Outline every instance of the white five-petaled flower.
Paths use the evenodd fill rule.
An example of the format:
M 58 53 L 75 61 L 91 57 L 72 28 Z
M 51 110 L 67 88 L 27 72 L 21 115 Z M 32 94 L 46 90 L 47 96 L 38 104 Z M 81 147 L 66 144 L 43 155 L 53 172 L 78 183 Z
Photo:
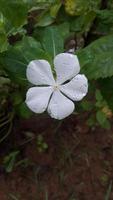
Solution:
M 47 109 L 48 112 L 51 117 L 57 119 L 61 120 L 68 116 L 74 111 L 74 106 L 75 108 L 73 101 L 79 101 L 87 94 L 88 88 L 88 84 L 87 79 L 84 75 L 78 74 L 80 70 L 80 67 L 78 59 L 76 55 L 74 55 L 67 53 L 62 53 L 55 56 L 54 61 L 54 65 L 56 73 L 56 81 L 54 78 L 51 69 L 50 64 L 45 60 L 34 60 L 30 62 L 27 68 L 27 77 L 28 81 L 37 86 L 29 88 L 27 92 L 26 97 L 26 103 L 29 108 L 34 112 L 37 113 L 41 113 L 45 111 Z M 66 83 L 64 82 L 69 81 Z

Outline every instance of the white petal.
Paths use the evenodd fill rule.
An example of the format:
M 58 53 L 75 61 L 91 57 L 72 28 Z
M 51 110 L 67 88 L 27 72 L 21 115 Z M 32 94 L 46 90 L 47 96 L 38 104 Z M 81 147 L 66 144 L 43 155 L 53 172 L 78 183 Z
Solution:
M 46 60 L 35 60 L 31 61 L 27 67 L 27 73 L 26 71 L 27 78 L 29 81 L 30 82 L 33 84 L 38 85 L 52 85 L 56 82 L 55 81 L 53 77 L 50 65 Z
M 73 55 L 69 53 L 63 53 L 59 54 L 55 57 L 54 62 L 55 69 L 57 77 L 57 81 L 59 84 L 63 83 L 68 80 L 72 78 L 79 73 L 80 69 L 80 67 L 78 59 L 76 55 Z
M 60 120 L 65 118 L 71 114 L 73 112 L 74 108 L 74 103 L 66 97 L 59 91 L 58 90 L 54 92 L 51 98 L 48 108 L 48 112 L 52 118 L 58 119 Z
M 76 76 L 68 83 L 60 86 L 60 90 L 66 95 L 70 98 L 75 101 L 79 101 L 87 94 L 88 90 L 88 82 L 86 77 L 84 76 L 86 75 L 81 75 L 79 74 Z
M 50 97 L 53 91 L 53 88 L 51 87 L 33 87 L 29 89 L 26 95 L 26 103 L 29 108 L 34 112 L 37 113 L 41 113 L 45 111 L 47 107 Z

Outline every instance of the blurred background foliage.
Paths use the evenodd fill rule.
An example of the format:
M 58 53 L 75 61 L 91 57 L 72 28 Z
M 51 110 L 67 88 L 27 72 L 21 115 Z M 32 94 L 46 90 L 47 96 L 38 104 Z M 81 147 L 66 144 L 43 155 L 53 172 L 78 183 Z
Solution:
M 83 73 L 89 78 L 89 95 L 77 106 L 76 113 L 87 112 L 89 117 L 88 116 L 87 124 L 92 127 L 100 125 L 104 128 L 109 129 L 111 124 L 113 108 L 113 0 L 45 0 L 0 0 L 0 133 L 1 131 L 0 141 L 3 141 L 6 136 L 10 133 L 14 117 L 29 118 L 32 114 L 26 106 L 24 102 L 25 98 L 25 94 L 29 84 L 26 79 L 26 67 L 29 62 L 34 59 L 47 59 L 53 67 L 53 44 L 55 45 L 56 53 L 72 51 L 79 56 L 81 67 L 81 73 Z

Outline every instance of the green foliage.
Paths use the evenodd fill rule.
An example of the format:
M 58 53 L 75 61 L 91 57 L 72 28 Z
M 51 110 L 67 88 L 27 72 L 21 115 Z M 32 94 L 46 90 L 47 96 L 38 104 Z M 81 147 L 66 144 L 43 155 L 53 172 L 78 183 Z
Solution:
M 44 27 L 49 25 L 53 23 L 54 22 L 60 8 L 62 4 L 60 0 L 55 0 L 53 4 L 53 2 L 50 4 L 49 5 L 45 10 L 41 12 L 41 14 L 37 16 L 35 20 L 36 22 L 35 27 Z
M 28 63 L 32 60 L 36 59 L 40 59 L 44 58 L 48 60 L 49 60 L 48 52 L 47 54 L 41 47 L 40 43 L 36 41 L 36 40 L 31 37 L 24 37 L 23 39 L 14 46 L 10 46 L 10 47 L 8 50 L 8 51 L 1 55 L 1 63 L 4 67 L 4 68 L 7 72 L 10 78 L 17 83 L 21 84 L 22 85 L 27 83 L 26 76 L 26 68 Z
M 77 33 L 81 34 L 85 32 L 88 32 L 90 29 L 94 20 L 95 20 L 96 16 L 96 10 L 99 9 L 101 0 L 92 1 L 94 0 L 86 0 L 88 1 L 80 0 L 69 0 L 69 1 L 67 0 L 65 4 L 65 8 L 68 14 L 76 16 L 77 17 L 72 18 L 71 25 L 71 30 Z
M 54 22 L 54 18 L 51 16 L 49 11 L 45 11 L 47 12 L 43 12 L 40 16 L 39 15 L 37 21 L 38 21 L 35 26 L 38 27 L 36 26 L 43 27 L 47 26 L 53 23 Z
M 110 129 L 110 124 L 108 120 L 107 119 L 106 114 L 100 111 L 99 110 L 96 114 L 96 118 L 98 122 L 103 128 Z
M 0 35 L 0 53 L 1 53 L 7 50 L 8 46 L 7 35 L 3 32 L 1 32 Z
M 76 31 L 74 32 L 79 33 L 81 34 L 85 32 L 88 32 L 91 27 L 92 24 L 96 16 L 95 12 L 94 11 L 90 11 L 86 13 L 83 13 L 83 15 L 81 15 L 73 19 L 71 23 L 71 31 Z
M 7 50 L 8 46 L 8 42 L 7 35 L 5 29 L 5 19 L 2 13 L 0 11 L 0 53 L 2 53 L 2 52 Z
M 86 74 L 86 75 L 89 79 L 93 79 L 104 78 L 109 77 L 113 75 L 113 58 L 112 54 L 113 48 L 113 42 L 112 44 L 113 35 L 110 35 L 103 37 L 93 42 L 88 46 L 82 50 L 81 49 L 78 53 L 78 57 L 79 57 L 82 69 L 82 72 Z
M 27 15 L 28 9 L 26 2 L 23 0 L 12 0 L 8 1 L 2 0 L 0 2 L 0 10 L 3 14 L 3 15 L 6 19 L 7 21 L 8 19 L 8 24 L 5 24 L 10 26 L 12 27 L 15 27 L 16 28 L 24 25 L 26 22 Z
M 49 53 L 52 57 L 52 58 L 56 55 L 61 52 L 63 52 L 63 39 L 57 27 L 47 27 L 43 32 L 42 37 L 42 41 L 41 39 L 42 45 L 45 51 Z
M 97 13 L 96 26 L 95 24 L 96 29 L 95 31 L 99 33 L 105 34 L 109 34 L 113 32 L 113 10 L 103 9 L 105 10 L 99 10 Z
M 113 0 L 108 0 L 108 9 L 113 9 Z

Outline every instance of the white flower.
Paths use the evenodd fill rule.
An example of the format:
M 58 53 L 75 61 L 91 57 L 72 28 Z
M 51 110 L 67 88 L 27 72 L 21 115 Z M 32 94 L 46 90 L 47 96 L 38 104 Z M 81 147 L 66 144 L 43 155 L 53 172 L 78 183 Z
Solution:
M 75 108 L 73 101 L 80 101 L 86 94 L 88 90 L 88 84 L 87 79 L 84 75 L 78 74 L 80 70 L 80 67 L 78 59 L 76 55 L 74 55 L 67 53 L 62 53 L 57 55 L 54 59 L 54 65 L 56 73 L 56 81 L 54 78 L 51 69 L 50 64 L 45 60 L 34 60 L 30 62 L 27 68 L 27 78 L 32 84 L 37 85 L 37 86 L 29 88 L 26 95 L 26 103 L 29 108 L 34 112 L 37 113 L 41 113 L 45 111 L 47 109 L 48 112 L 51 117 L 57 119 L 61 120 L 68 116 L 74 111 L 74 106 Z M 64 82 L 69 81 L 66 83 Z M 44 85 L 43 87 L 41 86 Z

